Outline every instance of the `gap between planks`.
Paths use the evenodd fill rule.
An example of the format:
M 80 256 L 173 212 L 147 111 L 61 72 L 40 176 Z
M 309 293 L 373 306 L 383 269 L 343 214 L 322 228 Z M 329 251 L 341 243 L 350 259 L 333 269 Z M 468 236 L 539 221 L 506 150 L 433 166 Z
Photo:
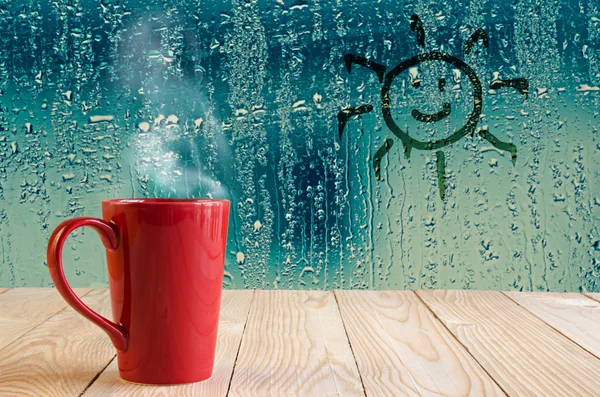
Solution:
M 526 310 L 542 320 L 552 328 L 590 353 L 600 359 L 600 303 L 588 297 L 578 293 L 527 292 L 504 292 L 504 294 Z
M 338 290 L 333 291 L 336 304 L 338 308 L 338 312 L 340 316 L 344 330 L 345 335 L 349 345 L 352 356 L 357 366 L 362 388 L 365 396 L 367 396 L 367 394 L 364 381 L 363 376 L 360 369 L 358 365 L 358 361 L 356 359 L 356 354 L 349 336 L 346 324 L 340 308 L 338 296 Z
M 234 361 L 231 373 L 229 379 L 225 396 L 229 395 L 233 378 L 237 364 L 242 343 L 246 330 L 249 315 L 256 290 L 253 290 L 252 296 L 250 300 L 250 305 L 247 312 L 245 317 L 244 324 L 241 336 L 237 347 Z
M 92 385 L 106 370 L 117 358 L 117 354 L 115 352 L 115 354 L 112 358 L 94 377 L 83 390 L 80 394 L 79 392 L 79 397 L 83 396 Z
M 600 293 L 585 293 L 582 295 L 584 295 L 596 301 L 600 302 Z

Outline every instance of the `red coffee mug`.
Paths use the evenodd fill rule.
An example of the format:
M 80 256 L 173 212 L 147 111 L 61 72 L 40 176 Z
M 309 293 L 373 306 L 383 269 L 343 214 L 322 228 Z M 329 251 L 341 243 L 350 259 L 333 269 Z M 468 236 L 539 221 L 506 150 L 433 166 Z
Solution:
M 146 384 L 180 384 L 206 380 L 212 375 L 216 344 L 230 201 L 201 199 L 115 199 L 102 202 L 103 219 L 91 218 L 74 218 L 61 223 L 50 236 L 47 252 L 48 269 L 58 291 L 73 308 L 105 331 L 118 351 L 118 362 L 121 379 Z M 106 248 L 113 322 L 90 309 L 75 294 L 66 281 L 62 266 L 61 252 L 69 233 L 82 226 L 88 226 L 96 230 Z

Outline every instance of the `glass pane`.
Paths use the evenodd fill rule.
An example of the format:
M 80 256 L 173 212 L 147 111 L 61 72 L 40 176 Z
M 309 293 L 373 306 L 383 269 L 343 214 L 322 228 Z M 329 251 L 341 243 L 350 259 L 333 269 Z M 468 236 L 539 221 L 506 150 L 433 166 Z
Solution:
M 0 286 L 51 286 L 44 258 L 48 235 L 59 222 L 71 216 L 99 216 L 101 199 L 120 197 L 210 197 L 231 199 L 232 207 L 225 285 L 230 288 L 368 288 L 377 289 L 458 288 L 575 291 L 600 291 L 600 148 L 598 120 L 600 105 L 600 7 L 596 0 L 494 2 L 418 1 L 405 4 L 390 0 L 167 1 L 67 0 L 46 1 L 0 0 Z M 82 230 L 70 239 L 65 259 L 73 286 L 103 285 L 106 281 L 103 250 L 92 233 Z

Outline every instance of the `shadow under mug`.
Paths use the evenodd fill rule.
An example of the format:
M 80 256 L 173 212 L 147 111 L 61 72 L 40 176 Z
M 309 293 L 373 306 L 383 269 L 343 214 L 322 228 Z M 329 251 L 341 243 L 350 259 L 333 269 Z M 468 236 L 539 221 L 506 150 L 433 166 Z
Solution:
M 60 224 L 51 235 L 47 251 L 48 269 L 58 291 L 73 308 L 105 331 L 118 351 L 119 372 L 122 379 L 142 384 L 177 384 L 201 381 L 210 378 L 213 370 L 219 315 L 230 202 L 226 200 L 192 199 L 115 199 L 102 201 L 103 219 L 83 217 L 70 219 Z M 92 310 L 77 297 L 66 280 L 62 265 L 62 250 L 69 233 L 82 226 L 91 227 L 98 233 L 106 249 L 113 322 Z

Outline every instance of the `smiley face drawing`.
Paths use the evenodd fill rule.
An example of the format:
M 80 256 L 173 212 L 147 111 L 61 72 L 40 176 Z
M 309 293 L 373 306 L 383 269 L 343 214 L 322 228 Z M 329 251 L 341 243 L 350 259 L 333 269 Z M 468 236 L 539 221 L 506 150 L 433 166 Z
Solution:
M 462 60 L 454 56 L 437 51 L 433 51 L 426 53 L 420 54 L 402 62 L 386 73 L 387 67 L 364 58 L 353 54 L 345 54 L 344 59 L 345 65 L 350 75 L 354 63 L 375 71 L 382 86 L 381 97 L 383 117 L 387 126 L 397 138 L 401 140 L 406 157 L 409 158 L 413 148 L 420 150 L 436 150 L 436 157 L 440 198 L 444 201 L 446 184 L 445 179 L 445 155 L 440 149 L 457 141 L 469 134 L 474 136 L 482 111 L 482 85 L 475 71 Z M 395 78 L 403 72 L 418 65 L 434 61 L 441 61 L 453 67 L 467 76 L 473 88 L 473 106 L 470 114 L 465 124 L 445 138 L 423 141 L 413 138 L 396 123 L 391 113 L 390 88 Z M 450 103 L 444 102 L 440 111 L 430 114 L 423 113 L 417 109 L 411 110 L 411 115 L 415 120 L 425 123 L 433 123 L 443 120 L 451 114 L 452 108 Z M 517 149 L 514 144 L 502 141 L 497 138 L 486 129 L 479 129 L 478 134 L 498 149 L 509 153 L 514 167 L 516 163 Z M 371 112 L 374 107 L 370 104 L 364 104 L 356 107 L 344 109 L 338 113 L 338 132 L 341 139 L 346 124 L 352 116 Z M 492 90 L 504 88 L 514 88 L 520 93 L 527 96 L 529 92 L 529 84 L 526 78 L 517 78 L 508 80 L 494 79 L 489 86 Z M 393 145 L 393 139 L 386 139 L 384 143 L 376 152 L 373 161 L 376 179 L 380 179 L 380 166 L 382 158 L 386 155 Z M 473 46 L 481 40 L 484 46 L 488 48 L 488 37 L 484 29 L 478 29 L 467 41 L 465 45 L 465 53 L 469 55 Z M 425 35 L 422 22 L 417 15 L 412 15 L 410 24 L 411 30 L 416 32 L 418 46 L 424 46 Z M 444 78 L 439 78 L 438 83 L 438 89 L 443 92 L 446 82 Z M 416 80 L 411 83 L 417 88 L 420 82 Z

